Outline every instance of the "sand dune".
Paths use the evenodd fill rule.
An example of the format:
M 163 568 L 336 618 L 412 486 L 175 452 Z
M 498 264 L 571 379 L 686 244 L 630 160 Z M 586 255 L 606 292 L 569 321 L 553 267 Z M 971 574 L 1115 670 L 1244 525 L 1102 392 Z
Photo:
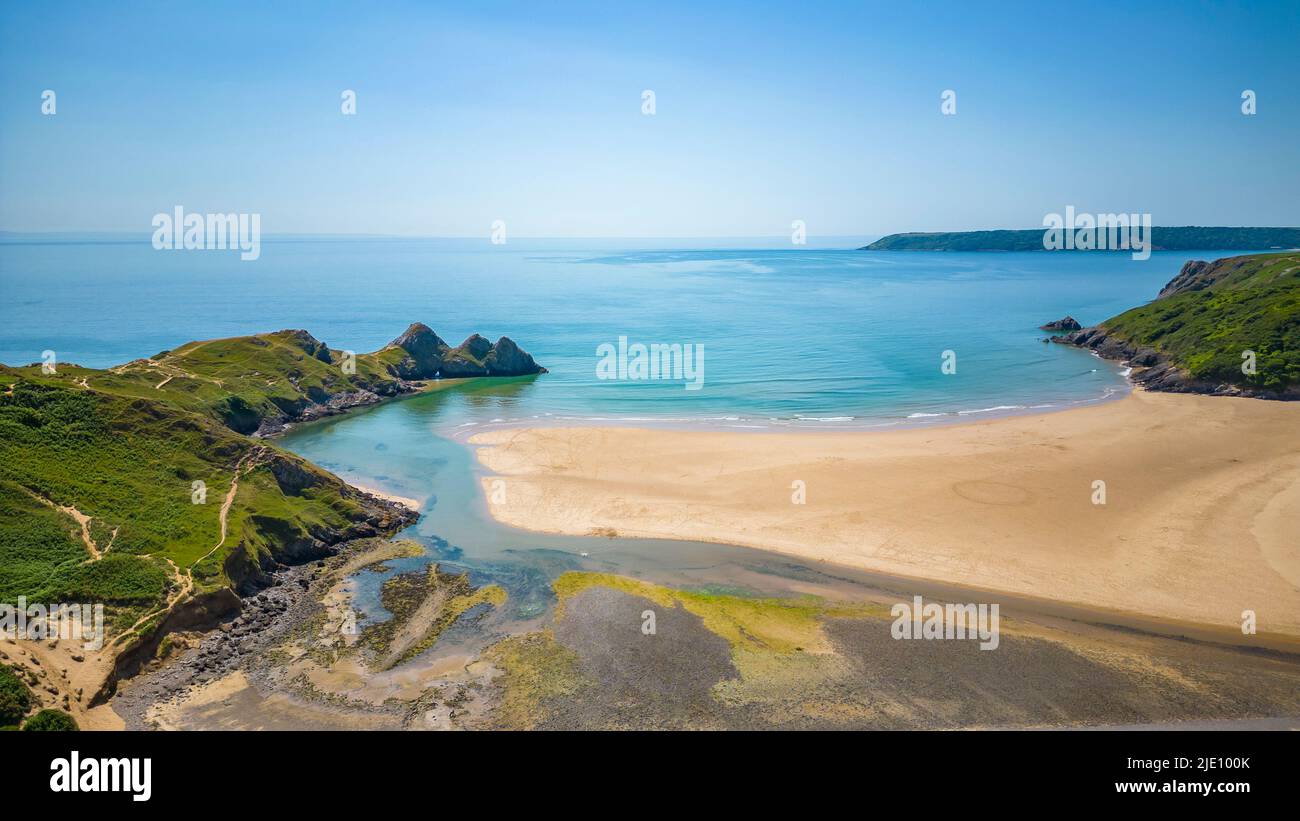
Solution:
M 1243 609 L 1256 611 L 1260 633 L 1300 634 L 1300 403 L 1139 392 L 1120 400 L 1067 411 L 939 427 L 864 433 L 761 433 L 595 428 L 501 430 L 473 436 L 481 462 L 506 479 L 504 502 L 488 504 L 495 518 L 520 528 L 576 535 L 612 530 L 624 536 L 706 540 L 752 546 L 877 571 L 1204 624 L 1239 626 Z M 1096 480 L 1105 482 L 1105 504 L 1093 504 Z M 793 501 L 796 481 L 806 486 L 806 503 Z

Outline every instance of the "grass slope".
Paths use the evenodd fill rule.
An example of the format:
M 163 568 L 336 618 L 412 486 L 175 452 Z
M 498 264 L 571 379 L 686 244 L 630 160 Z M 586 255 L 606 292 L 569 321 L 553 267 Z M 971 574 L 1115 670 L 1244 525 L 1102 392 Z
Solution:
M 354 357 L 355 373 L 349 373 L 342 367 L 347 352 L 329 349 L 303 331 L 282 331 L 268 334 L 195 342 L 105 371 L 71 368 L 73 375 L 90 379 L 95 389 L 118 395 L 150 399 L 164 397 L 171 405 L 211 416 L 239 433 L 252 433 L 265 417 L 298 413 L 314 402 L 322 402 L 334 394 L 368 391 L 382 396 L 397 393 L 401 382 L 389 370 L 406 355 L 395 347 Z

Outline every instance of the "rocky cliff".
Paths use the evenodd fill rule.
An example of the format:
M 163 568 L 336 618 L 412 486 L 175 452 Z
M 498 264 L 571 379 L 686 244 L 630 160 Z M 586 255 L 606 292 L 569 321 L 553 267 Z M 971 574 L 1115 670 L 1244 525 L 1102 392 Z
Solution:
M 488 376 L 519 376 L 547 373 L 546 369 L 539 365 L 511 339 L 503 336 L 495 344 L 479 334 L 473 334 L 453 349 L 425 324 L 414 323 L 388 345 L 386 350 L 398 349 L 407 354 L 389 367 L 394 375 L 404 379 L 458 378 Z

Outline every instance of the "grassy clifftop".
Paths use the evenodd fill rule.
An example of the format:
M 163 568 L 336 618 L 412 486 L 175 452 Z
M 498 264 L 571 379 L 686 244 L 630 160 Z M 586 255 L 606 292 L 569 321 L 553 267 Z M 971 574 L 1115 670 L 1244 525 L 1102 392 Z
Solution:
M 303 329 L 248 336 L 194 342 L 104 371 L 73 370 L 75 375 L 92 381 L 95 390 L 152 400 L 163 396 L 174 406 L 209 415 L 238 433 L 275 433 L 289 423 L 315 418 L 417 389 L 416 382 L 437 377 L 514 376 L 546 372 L 506 336 L 493 343 L 475 334 L 453 349 L 425 325 L 415 323 L 385 348 L 368 354 L 330 348 Z
M 1273 398 L 1295 398 L 1300 395 L 1300 253 L 1280 253 L 1225 258 L 1213 262 L 1191 261 L 1162 291 L 1157 300 L 1060 338 L 1064 342 L 1091 348 L 1110 358 L 1125 359 L 1149 369 L 1136 377 L 1150 388 L 1161 390 L 1218 393 L 1239 392 Z M 1254 373 L 1243 372 L 1243 365 L 1253 353 Z

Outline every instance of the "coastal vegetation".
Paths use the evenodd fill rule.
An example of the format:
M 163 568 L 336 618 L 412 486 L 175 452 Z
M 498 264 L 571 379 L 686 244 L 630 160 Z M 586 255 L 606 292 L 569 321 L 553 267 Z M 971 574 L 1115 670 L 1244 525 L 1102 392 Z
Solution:
M 0 525 L 0 597 L 9 602 L 21 595 L 34 602 L 93 601 L 141 613 L 161 605 L 181 584 L 180 571 L 191 569 L 197 591 L 244 582 L 267 557 L 329 528 L 342 532 L 378 512 L 368 512 L 364 500 L 337 478 L 269 445 L 254 443 L 201 416 L 175 407 L 166 399 L 137 399 L 80 387 L 72 374 L 36 375 L 5 369 L 0 377 L 14 380 L 0 402 L 0 508 L 9 513 Z M 240 472 L 238 493 L 225 502 Z
M 8 665 L 0 663 L 0 729 L 9 729 L 17 727 L 31 707 L 31 693 L 27 683 Z
M 41 710 L 28 719 L 22 726 L 23 731 L 65 732 L 79 730 L 77 723 L 70 715 L 61 710 L 50 708 Z
M 1300 253 L 1278 253 L 1225 258 L 1212 262 L 1190 261 L 1154 301 L 1058 339 L 1062 341 L 1091 348 L 1111 358 L 1122 358 L 1149 369 L 1137 378 L 1155 389 L 1224 393 L 1224 386 L 1252 394 L 1277 398 L 1295 396 L 1300 385 Z
M 1157 227 L 1151 228 L 1152 250 L 1201 250 L 1205 249 L 1238 250 L 1289 249 L 1300 247 L 1300 228 L 1272 227 Z M 913 232 L 888 235 L 858 250 L 887 251 L 1044 251 L 1044 229 L 952 232 Z

